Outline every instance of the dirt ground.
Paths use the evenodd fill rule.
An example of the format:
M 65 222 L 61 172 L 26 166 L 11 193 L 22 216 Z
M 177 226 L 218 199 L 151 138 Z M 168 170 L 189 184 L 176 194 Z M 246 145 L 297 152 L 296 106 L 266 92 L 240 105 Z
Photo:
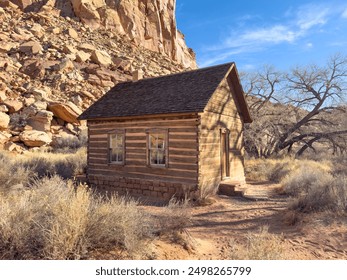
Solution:
M 308 214 L 300 216 L 298 221 L 293 226 L 293 213 L 287 210 L 289 198 L 277 193 L 278 185 L 262 182 L 250 182 L 246 188 L 245 197 L 235 197 L 219 196 L 213 197 L 213 203 L 206 206 L 192 206 L 192 223 L 187 229 L 186 238 L 189 244 L 176 244 L 164 238 L 158 238 L 154 243 L 155 259 L 232 259 L 232 250 L 245 243 L 250 235 L 258 233 L 263 226 L 267 227 L 269 233 L 281 238 L 282 253 L 280 258 L 289 259 L 347 259 L 347 218 L 330 213 Z M 146 206 L 148 211 L 160 211 L 160 207 Z

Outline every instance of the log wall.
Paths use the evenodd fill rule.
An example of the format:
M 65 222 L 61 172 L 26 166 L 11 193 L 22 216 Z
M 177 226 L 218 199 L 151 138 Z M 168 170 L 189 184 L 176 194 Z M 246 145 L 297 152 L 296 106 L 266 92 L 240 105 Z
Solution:
M 149 196 L 167 199 L 171 198 L 173 195 L 180 196 L 196 191 L 198 182 L 198 132 L 199 118 L 197 114 L 191 115 L 168 117 L 156 117 L 136 119 L 123 119 L 108 121 L 88 121 L 89 136 L 88 153 L 88 171 L 87 171 L 89 182 L 109 191 L 126 192 L 132 194 Z M 155 167 L 147 165 L 147 146 L 146 131 L 149 129 L 168 129 L 168 167 Z M 125 131 L 125 165 L 110 164 L 108 161 L 108 133 L 116 129 L 121 129 Z
M 243 183 L 245 181 L 244 172 L 244 164 L 243 157 L 244 153 L 243 140 L 243 131 L 244 127 L 242 118 L 237 109 L 238 106 L 235 100 L 233 87 L 230 80 L 224 79 L 217 89 L 201 115 L 201 121 L 199 127 L 199 186 L 201 189 L 206 188 L 216 188 L 220 183 L 222 178 L 221 161 L 221 129 L 229 130 L 229 156 L 230 180 Z

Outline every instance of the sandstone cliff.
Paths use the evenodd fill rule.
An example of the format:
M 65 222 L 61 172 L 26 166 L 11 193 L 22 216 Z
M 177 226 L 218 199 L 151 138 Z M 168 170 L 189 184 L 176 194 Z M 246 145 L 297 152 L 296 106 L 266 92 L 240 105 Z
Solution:
M 175 8 L 176 0 L 10 0 L 25 11 L 39 11 L 43 9 L 48 9 L 57 10 L 61 16 L 77 17 L 85 24 L 94 29 L 100 28 L 101 26 L 119 35 L 124 35 L 136 45 L 143 46 L 147 49 L 165 54 L 170 58 L 187 68 L 196 68 L 195 55 L 193 51 L 186 46 L 183 35 L 176 29 Z
M 47 2 L 43 5 L 33 6 L 33 0 L 19 1 L 0 0 L 0 149 L 20 152 L 25 150 L 48 145 L 54 145 L 61 139 L 76 139 L 86 128 L 83 123 L 78 123 L 77 116 L 117 83 L 132 79 L 133 71 L 142 70 L 144 78 L 184 71 L 186 67 L 163 52 L 153 50 L 141 43 L 136 44 L 129 39 L 129 34 L 116 32 L 106 26 L 102 25 L 95 29 L 75 18 L 70 14 L 72 5 L 68 5 L 62 1 L 56 2 L 54 7 Z M 184 42 L 178 37 L 178 45 L 184 46 Z M 39 12 L 22 12 L 29 9 Z

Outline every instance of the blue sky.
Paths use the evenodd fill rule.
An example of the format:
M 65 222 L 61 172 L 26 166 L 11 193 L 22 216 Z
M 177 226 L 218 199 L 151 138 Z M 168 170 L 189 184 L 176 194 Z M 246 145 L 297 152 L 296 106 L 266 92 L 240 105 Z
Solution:
M 265 65 L 272 65 L 281 70 L 286 70 L 292 67 L 314 63 L 323 66 L 330 56 L 337 53 L 347 54 L 347 1 L 343 0 L 317 1 L 295 0 L 290 1 L 272 0 L 219 0 L 209 1 L 187 0 L 176 0 L 176 16 L 178 28 L 185 34 L 187 45 L 196 52 L 198 65 L 202 67 L 219 64 L 232 61 L 236 62 L 239 71 L 252 71 Z

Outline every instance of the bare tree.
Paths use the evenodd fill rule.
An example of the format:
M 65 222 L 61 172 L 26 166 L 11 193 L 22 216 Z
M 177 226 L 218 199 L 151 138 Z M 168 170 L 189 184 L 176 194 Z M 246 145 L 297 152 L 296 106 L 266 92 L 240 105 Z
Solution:
M 296 154 L 300 155 L 308 149 L 315 150 L 314 144 L 323 142 L 325 146 L 331 147 L 334 152 L 344 152 L 347 132 L 347 114 L 345 105 L 347 94 L 347 58 L 340 55 L 334 55 L 324 68 L 313 65 L 303 68 L 295 68 L 289 74 L 280 73 L 269 67 L 255 75 L 244 75 L 245 87 L 254 121 L 246 131 L 246 143 L 250 152 L 254 153 L 258 156 L 263 156 L 267 157 L 284 151 L 291 152 L 295 150 Z

